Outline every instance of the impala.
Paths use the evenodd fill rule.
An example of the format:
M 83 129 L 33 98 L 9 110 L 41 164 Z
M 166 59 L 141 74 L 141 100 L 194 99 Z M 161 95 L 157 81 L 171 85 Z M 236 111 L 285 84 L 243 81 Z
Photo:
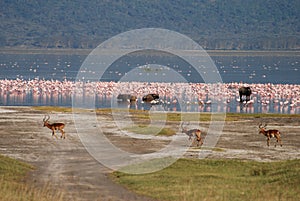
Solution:
M 274 129 L 266 130 L 266 128 L 267 124 L 266 123 L 263 127 L 262 124 L 259 124 L 259 134 L 262 134 L 267 137 L 267 146 L 271 145 L 270 144 L 270 140 L 272 137 L 276 138 L 277 143 L 279 143 L 281 147 L 282 146 L 280 132 L 278 130 Z M 276 148 L 276 143 L 275 146 Z
M 193 135 L 197 141 L 197 146 L 202 145 L 203 143 L 201 136 L 201 130 L 197 129 L 193 129 L 189 130 L 185 128 L 183 128 L 183 122 L 181 125 L 182 133 L 184 133 L 189 136 L 189 140 L 192 140 Z
M 52 136 L 55 136 L 57 139 L 57 135 L 55 134 L 55 130 L 59 130 L 60 131 L 62 135 L 61 134 L 61 138 L 65 139 L 65 131 L 63 130 L 65 126 L 65 124 L 63 123 L 54 123 L 50 124 L 49 122 L 50 116 L 48 115 L 46 115 L 43 120 L 44 124 L 44 128 L 45 126 L 48 127 L 51 131 L 52 129 Z

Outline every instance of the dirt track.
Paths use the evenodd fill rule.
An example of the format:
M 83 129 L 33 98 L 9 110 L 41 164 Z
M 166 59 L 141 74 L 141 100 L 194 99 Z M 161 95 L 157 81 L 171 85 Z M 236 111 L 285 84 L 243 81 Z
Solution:
M 36 111 L 28 107 L 0 107 L 0 154 L 2 154 L 25 161 L 37 167 L 28 178 L 28 182 L 41 187 L 49 185 L 63 191 L 67 200 L 153 200 L 149 198 L 139 196 L 112 182 L 108 177 L 109 170 L 92 158 L 87 152 L 81 143 L 77 135 L 73 120 L 72 114 L 68 113 L 53 113 L 50 120 L 58 120 L 66 123 L 66 140 L 52 138 L 50 130 L 42 126 L 42 120 L 44 113 L 40 111 Z M 247 159 L 261 161 L 269 161 L 300 158 L 300 123 L 298 118 L 270 118 L 266 119 L 258 118 L 254 118 L 235 122 L 227 122 L 224 127 L 223 132 L 218 142 L 217 149 L 208 158 L 232 158 Z M 133 139 L 127 136 L 120 136 L 117 128 L 114 128 L 109 116 L 102 116 L 101 119 L 105 126 L 103 128 L 109 139 L 114 143 L 118 143 L 122 149 L 137 153 L 148 153 L 160 148 L 167 144 L 166 140 L 142 139 Z M 267 148 L 265 138 L 257 133 L 258 129 L 257 126 L 260 122 L 264 122 L 268 123 L 268 127 L 278 129 L 282 132 L 283 147 L 278 146 L 274 147 L 275 140 L 271 139 L 271 146 Z M 187 157 L 197 157 L 197 149 L 193 148 L 184 155 Z M 208 127 L 208 123 L 201 123 L 201 129 L 205 131 Z M 122 143 L 118 142 L 122 139 Z

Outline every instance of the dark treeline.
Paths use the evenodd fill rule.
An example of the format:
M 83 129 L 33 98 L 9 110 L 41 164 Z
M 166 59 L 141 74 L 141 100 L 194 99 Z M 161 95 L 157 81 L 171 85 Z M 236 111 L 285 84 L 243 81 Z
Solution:
M 176 0 L 153 0 L 149 1 L 139 0 L 103 0 L 99 1 L 77 0 L 1 0 L 0 5 L 0 47 L 15 47 L 58 48 L 93 48 L 105 40 L 117 34 L 134 29 L 149 27 L 170 29 L 185 34 L 200 44 L 203 48 L 208 49 L 251 50 L 289 50 L 300 49 L 300 21 L 299 17 L 300 1 L 290 0 L 195 0 L 190 1 Z

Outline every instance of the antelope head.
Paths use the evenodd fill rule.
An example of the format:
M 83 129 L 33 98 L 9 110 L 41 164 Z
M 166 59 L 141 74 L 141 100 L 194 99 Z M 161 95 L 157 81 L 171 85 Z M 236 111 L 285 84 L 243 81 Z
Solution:
M 186 133 L 188 131 L 187 128 L 182 127 L 184 126 L 184 122 L 182 122 L 181 127 L 181 129 L 182 133 Z M 189 123 L 185 124 L 188 125 L 189 125 Z
M 48 122 L 50 118 L 50 116 L 49 115 L 45 115 L 45 116 L 43 120 L 44 124 L 44 127 L 47 126 Z
M 266 123 L 263 127 L 261 122 L 259 125 L 259 134 L 265 134 L 267 124 Z
M 189 140 L 191 140 L 194 135 L 194 133 L 195 129 L 189 130 L 188 129 L 183 127 L 184 123 L 184 121 L 181 125 L 181 129 L 182 131 L 180 132 L 184 133 L 189 136 Z M 188 125 L 189 125 L 189 123 L 185 124 Z

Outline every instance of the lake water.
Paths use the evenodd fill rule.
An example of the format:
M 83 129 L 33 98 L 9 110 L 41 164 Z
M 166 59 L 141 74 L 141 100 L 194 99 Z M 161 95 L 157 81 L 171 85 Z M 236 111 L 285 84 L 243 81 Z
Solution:
M 223 83 L 241 82 L 246 83 L 258 83 L 265 84 L 269 83 L 278 84 L 288 84 L 299 85 L 300 71 L 300 56 L 298 52 L 293 52 L 290 54 L 277 55 L 265 54 L 245 54 L 236 56 L 232 55 L 213 54 L 211 57 L 215 64 L 222 79 Z M 46 80 L 57 80 L 61 81 L 66 80 L 74 81 L 79 71 L 85 70 L 80 68 L 87 55 L 75 54 L 62 55 L 56 54 L 0 54 L 0 80 L 9 79 L 16 80 L 14 79 L 29 80 L 35 79 Z M 99 81 L 107 82 L 112 81 L 117 82 L 129 72 L 142 66 L 150 64 L 158 64 L 165 67 L 152 69 L 144 68 L 139 71 L 136 75 L 137 81 L 141 81 L 148 76 L 150 80 L 157 74 L 172 69 L 186 78 L 188 82 L 195 83 L 201 83 L 203 80 L 188 63 L 177 57 L 156 55 L 145 55 L 139 56 L 133 55 L 129 55 L 121 58 L 112 64 L 105 72 Z M 26 105 L 30 106 L 35 105 L 41 105 L 72 106 L 72 96 L 69 94 L 57 94 L 49 96 L 38 96 L 29 93 L 20 95 L 19 97 L 8 93 L 1 93 L 0 98 L 0 105 Z M 275 108 L 271 104 L 265 109 L 256 103 L 251 109 L 245 108 L 238 103 L 231 101 L 229 105 L 219 111 L 234 112 L 239 112 L 264 113 L 268 112 L 275 113 L 300 113 L 299 108 L 293 110 L 289 106 L 285 109 Z M 188 105 L 180 108 L 168 108 L 168 110 L 179 110 L 195 112 L 209 112 L 211 106 Z M 111 107 L 113 96 L 97 95 L 97 107 Z M 152 106 L 157 110 L 166 110 L 158 106 Z M 140 110 L 143 106 L 137 106 Z M 88 81 L 83 78 L 82 81 Z

